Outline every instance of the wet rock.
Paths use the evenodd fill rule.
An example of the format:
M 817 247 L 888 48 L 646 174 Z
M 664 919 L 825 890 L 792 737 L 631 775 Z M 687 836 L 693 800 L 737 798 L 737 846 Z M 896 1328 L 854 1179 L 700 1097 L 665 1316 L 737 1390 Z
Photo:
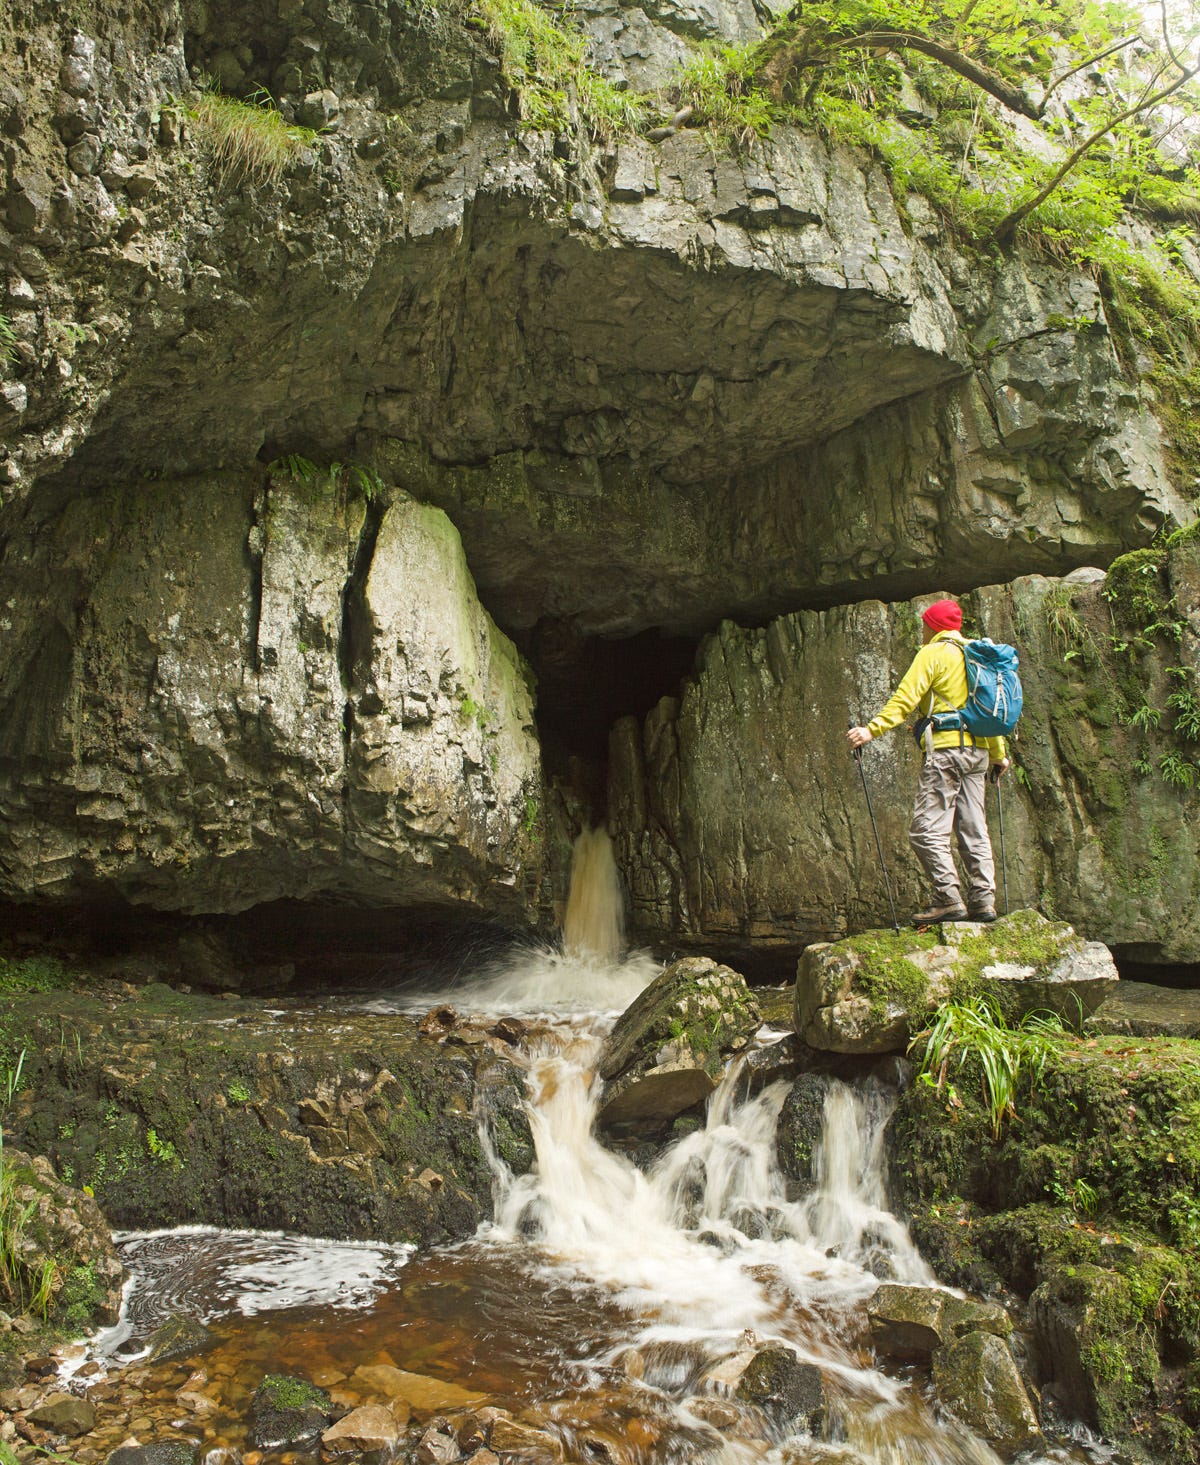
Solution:
M 809 1052 L 793 1035 L 789 1034 L 776 1041 L 755 1047 L 741 1063 L 739 1071 L 740 1080 L 745 1084 L 747 1093 L 753 1095 L 774 1082 L 793 1080 L 803 1067 Z
M 598 1065 L 606 1084 L 599 1111 L 600 1122 L 609 1125 L 637 1120 L 668 1121 L 703 1100 L 715 1088 L 728 1056 L 745 1048 L 762 1021 L 747 984 L 739 974 L 706 958 L 685 958 L 672 964 L 639 995 L 617 1022 L 607 1040 Z
M 795 1019 L 797 1031 L 812 1047 L 845 1053 L 881 1053 L 903 1051 L 933 1009 L 957 987 L 979 988 L 994 997 L 1001 1012 L 1014 1019 L 1030 1011 L 1050 1011 L 1076 1023 L 1102 1001 L 1119 980 L 1111 954 L 1101 943 L 1082 941 L 1069 924 L 1049 922 L 1036 911 L 1021 911 L 987 926 L 974 923 L 945 924 L 928 932 L 870 932 L 835 943 L 817 943 L 805 950 L 798 966 Z
M 805 1194 L 817 1184 L 816 1157 L 824 1126 L 824 1108 L 829 1082 L 825 1076 L 806 1072 L 795 1080 L 780 1112 L 776 1133 L 776 1153 L 779 1165 L 785 1176 Z
M 119 1447 L 108 1455 L 105 1465 L 196 1465 L 200 1455 L 199 1446 L 184 1440 L 172 1439 L 144 1444 L 126 1444 Z
M 151 1363 L 160 1363 L 192 1357 L 212 1346 L 215 1341 L 212 1334 L 199 1319 L 182 1314 L 175 1314 L 159 1327 L 149 1339 L 147 1360 Z
M 332 1405 L 328 1392 L 296 1376 L 267 1375 L 257 1387 L 251 1400 L 250 1411 L 251 1418 L 250 1437 L 255 1448 L 270 1450 L 298 1448 L 314 1444 L 330 1424 L 332 1417 Z
M 564 1459 L 563 1447 L 557 1437 L 549 1432 L 501 1414 L 493 1421 L 490 1432 L 489 1447 L 503 1459 L 507 1458 L 558 1461 Z
M 1155 1037 L 1200 1038 L 1200 992 L 1190 989 L 1163 988 L 1149 983 L 1122 980 L 1119 986 L 1103 1000 L 1086 1021 L 1086 1030 L 1092 1033 Z
M 418 1465 L 454 1465 L 463 1458 L 463 1453 L 454 1435 L 443 1429 L 431 1427 L 424 1432 L 417 1445 L 416 1458 Z
M 34 1424 L 58 1434 L 73 1438 L 90 1432 L 96 1423 L 96 1411 L 92 1402 L 73 1394 L 60 1392 L 52 1394 L 29 1412 L 29 1418 Z
M 903 1360 L 927 1360 L 936 1349 L 969 1332 L 985 1332 L 1005 1338 L 1012 1333 L 1012 1322 L 1006 1311 L 999 1304 L 972 1301 L 939 1288 L 886 1283 L 875 1292 L 867 1308 L 873 1344 L 881 1354 Z
M 736 1388 L 736 1398 L 762 1408 L 776 1423 L 801 1428 L 807 1432 L 819 1433 L 824 1419 L 825 1405 L 824 1387 L 819 1368 L 810 1363 L 803 1362 L 787 1347 L 771 1345 L 756 1352 L 747 1365 Z
M 392 1411 L 381 1405 L 370 1404 L 351 1410 L 321 1435 L 322 1450 L 330 1455 L 357 1454 L 378 1451 L 394 1451 L 402 1433 L 402 1428 Z
M 874 1345 L 878 1351 L 888 1356 L 901 1359 L 928 1359 L 943 1342 L 941 1327 L 944 1294 L 937 1289 L 885 1284 L 879 1288 L 869 1304 L 868 1315 Z
M 934 1382 L 941 1401 L 994 1447 L 1007 1455 L 1031 1447 L 1040 1441 L 1038 1421 L 1007 1342 L 989 1333 L 971 1332 L 939 1349 L 933 1357 Z

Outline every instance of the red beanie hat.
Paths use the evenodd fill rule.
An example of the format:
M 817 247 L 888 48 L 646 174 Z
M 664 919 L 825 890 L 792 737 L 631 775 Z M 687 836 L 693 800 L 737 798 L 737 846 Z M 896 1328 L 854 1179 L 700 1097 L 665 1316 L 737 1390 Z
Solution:
M 922 620 L 934 633 L 949 630 L 960 630 L 962 625 L 962 609 L 954 600 L 944 599 L 931 604 L 922 614 Z

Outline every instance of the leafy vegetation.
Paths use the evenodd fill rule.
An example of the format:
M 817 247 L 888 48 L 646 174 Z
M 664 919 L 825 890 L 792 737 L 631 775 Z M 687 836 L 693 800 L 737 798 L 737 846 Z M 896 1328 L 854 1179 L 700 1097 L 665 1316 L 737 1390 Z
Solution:
M 579 121 L 604 138 L 638 127 L 645 114 L 645 100 L 613 84 L 587 63 L 588 38 L 569 17 L 569 6 L 548 10 L 530 0 L 476 0 L 475 12 L 499 53 L 504 73 L 513 88 L 522 122 L 530 129 L 565 132 Z
M 52 1258 L 46 1257 L 32 1264 L 26 1256 L 26 1239 L 30 1223 L 37 1210 L 37 1197 L 27 1199 L 20 1196 L 21 1180 L 5 1153 L 3 1127 L 14 1096 L 21 1088 L 25 1053 L 23 1049 L 14 1064 L 4 1063 L 0 1068 L 0 1093 L 3 1099 L 3 1108 L 0 1112 L 0 1295 L 19 1312 L 37 1311 L 45 1320 L 57 1281 L 57 1267 Z
M 234 183 L 249 180 L 270 184 L 276 182 L 290 164 L 317 139 L 318 133 L 312 129 L 287 122 L 268 93 L 261 88 L 245 100 L 228 97 L 209 84 L 194 104 L 185 110 L 209 145 L 222 183 Z
M 0 368 L 16 359 L 16 336 L 10 320 L 7 315 L 0 313 Z
M 998 1138 L 1005 1117 L 1015 1115 L 1018 1078 L 1026 1071 L 1031 1089 L 1042 1076 L 1048 1059 L 1065 1035 L 1063 1023 L 1056 1014 L 1040 1012 L 1028 1013 L 1015 1024 L 1009 1025 L 990 996 L 982 994 L 963 1002 L 943 1004 L 929 1030 L 913 1042 L 922 1048 L 918 1080 L 941 1092 L 947 1087 L 947 1074 L 952 1062 L 961 1069 L 970 1059 L 977 1063 L 982 1079 L 982 1094 L 993 1138 Z
M 301 454 L 291 453 L 280 456 L 268 464 L 268 471 L 275 475 L 310 487 L 338 489 L 345 495 L 355 493 L 367 503 L 373 502 L 383 491 L 383 482 L 375 470 L 365 465 L 352 461 L 345 463 L 334 461 L 324 468 Z
M 70 977 L 64 965 L 57 958 L 46 956 L 36 956 L 25 958 L 0 958 L 0 993 L 13 994 L 20 992 L 47 992 L 61 989 L 69 985 Z
M 1105 616 L 1081 608 L 1079 586 L 1059 585 L 1046 596 L 1042 607 L 1052 639 L 1062 658 L 1064 675 L 1070 678 L 1069 664 L 1077 659 L 1086 677 L 1086 715 L 1094 725 L 1123 724 L 1141 735 L 1132 760 L 1132 771 L 1142 779 L 1156 775 L 1175 787 L 1190 791 L 1200 780 L 1200 690 L 1194 669 L 1179 663 L 1162 668 L 1163 653 L 1175 657 L 1187 627 L 1169 576 L 1169 556 L 1173 547 L 1191 542 L 1195 532 L 1190 525 L 1156 544 L 1118 557 L 1110 567 L 1100 594 Z

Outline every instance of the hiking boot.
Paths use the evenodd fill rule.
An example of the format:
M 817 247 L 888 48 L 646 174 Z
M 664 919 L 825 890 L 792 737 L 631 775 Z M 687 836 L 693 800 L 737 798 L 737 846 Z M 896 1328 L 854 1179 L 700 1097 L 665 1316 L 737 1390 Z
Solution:
M 963 921 L 967 920 L 967 910 L 960 904 L 951 904 L 935 907 L 912 916 L 911 922 L 914 926 L 929 925 L 944 922 L 952 922 Z
M 988 924 L 996 921 L 997 917 L 994 907 L 988 907 L 969 908 L 968 919 L 973 922 Z

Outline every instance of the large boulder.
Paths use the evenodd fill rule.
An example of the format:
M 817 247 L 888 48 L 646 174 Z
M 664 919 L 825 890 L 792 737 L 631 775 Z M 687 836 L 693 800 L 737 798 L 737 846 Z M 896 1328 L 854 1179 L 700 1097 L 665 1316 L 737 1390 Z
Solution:
M 879 1353 L 901 1360 L 929 1360 L 936 1351 L 970 1332 L 982 1332 L 1006 1339 L 1012 1332 L 1012 1320 L 1000 1304 L 975 1301 L 939 1287 L 925 1287 L 884 1282 L 868 1303 L 868 1316 L 873 1344 Z
M 939 1399 L 969 1426 L 1007 1456 L 1029 1448 L 1041 1441 L 1038 1419 L 1007 1342 L 994 1334 L 978 1331 L 968 1333 L 938 1350 L 933 1359 L 933 1376 Z
M 479 604 L 456 532 L 442 514 L 399 494 L 387 505 L 350 497 L 333 485 L 276 478 L 267 492 L 248 477 L 225 475 L 180 484 L 114 489 L 74 503 L 51 540 L 35 531 L 7 542 L 6 570 L 22 588 L 0 654 L 0 804 L 6 831 L 0 890 L 18 899 L 120 898 L 180 911 L 233 911 L 282 897 L 352 897 L 378 905 L 437 906 L 526 917 L 541 873 L 537 826 L 543 781 L 527 668 Z
M 633 926 L 641 936 L 730 955 L 768 948 L 783 953 L 891 922 L 892 914 L 869 818 L 873 811 L 897 909 L 904 918 L 929 898 L 906 837 L 919 767 L 919 753 L 902 728 L 866 748 L 862 762 L 872 809 L 843 739 L 846 722 L 863 722 L 883 705 L 919 645 L 919 602 L 794 613 L 753 631 L 726 624 L 701 645 L 694 675 L 677 698 L 662 699 L 642 724 L 625 718 L 611 736 L 609 824 L 630 894 Z M 1111 574 L 1059 583 L 1033 576 L 964 597 L 968 628 L 1019 645 L 1025 696 L 1015 774 L 987 796 L 998 883 L 1013 909 L 1037 904 L 1109 946 L 1145 961 L 1200 961 L 1200 909 L 1192 884 L 1200 837 L 1191 812 L 1198 765 L 1194 712 L 1200 692 L 1200 539 L 1184 534 L 1165 547 L 1117 562 Z
M 666 1122 L 703 1101 L 715 1088 L 730 1056 L 745 1049 L 762 1020 L 745 979 L 729 968 L 703 958 L 685 958 L 669 966 L 638 997 L 622 1015 L 607 1039 L 597 1068 L 606 1082 L 598 1113 L 601 1124 L 612 1125 L 634 1121 Z
M 1112 956 L 1103 944 L 1082 941 L 1068 924 L 1048 921 L 1036 911 L 1022 911 L 991 924 L 947 923 L 928 931 L 870 932 L 835 943 L 818 943 L 805 950 L 798 965 L 795 1002 L 795 1031 L 811 1047 L 845 1053 L 878 1053 L 904 1050 L 934 1008 L 951 997 L 982 993 L 992 998 L 998 1011 L 1013 1020 L 1036 1010 L 1053 1013 L 1076 1027 L 1097 1008 L 1119 980 Z

